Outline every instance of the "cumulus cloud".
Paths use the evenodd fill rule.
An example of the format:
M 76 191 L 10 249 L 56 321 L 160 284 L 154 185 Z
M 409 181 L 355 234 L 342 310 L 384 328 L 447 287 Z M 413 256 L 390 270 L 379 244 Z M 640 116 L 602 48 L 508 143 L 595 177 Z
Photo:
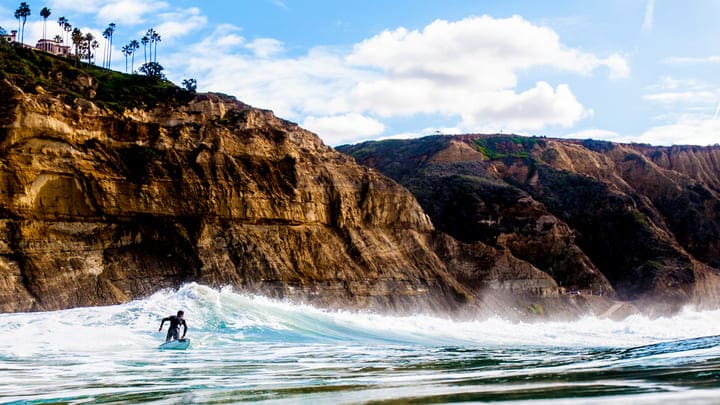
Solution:
M 547 66 L 576 73 L 587 74 L 602 66 L 609 68 L 613 77 L 625 77 L 630 71 L 622 56 L 615 55 L 605 58 L 566 47 L 561 44 L 558 36 L 552 29 L 535 25 L 519 16 L 501 19 L 484 16 L 467 18 L 456 22 L 437 20 L 420 31 L 401 28 L 385 31 L 356 45 L 352 54 L 347 57 L 349 63 L 382 68 L 391 76 L 429 77 L 463 85 L 471 85 L 509 87 L 516 85 L 516 71 L 539 66 Z
M 173 40 L 180 37 L 189 36 L 207 24 L 207 17 L 201 14 L 200 9 L 194 8 L 184 9 L 166 13 L 162 13 L 158 16 L 161 23 L 157 26 L 156 31 L 162 34 L 162 41 Z
M 519 16 L 503 19 L 482 16 L 453 22 L 438 20 L 420 30 L 395 29 L 382 32 L 355 45 L 350 49 L 315 47 L 302 56 L 286 57 L 282 42 L 269 38 L 247 40 L 232 26 L 219 27 L 214 33 L 192 48 L 191 57 L 176 60 L 186 71 L 198 78 L 204 89 L 228 92 L 251 104 L 275 110 L 279 115 L 320 126 L 328 134 L 333 131 L 328 127 L 344 128 L 339 121 L 347 119 L 349 131 L 357 127 L 356 136 L 381 136 L 378 125 L 354 126 L 362 116 L 378 124 L 385 119 L 426 114 L 456 120 L 456 127 L 465 131 L 498 130 L 536 130 L 551 126 L 567 127 L 592 114 L 575 96 L 567 84 L 552 84 L 541 80 L 531 87 L 518 88 L 518 75 L 536 67 L 548 68 L 588 76 L 600 69 L 606 70 L 611 79 L 625 77 L 630 73 L 624 57 L 616 54 L 603 57 L 564 46 L 553 29 L 535 25 Z
M 327 142 L 333 145 L 345 143 L 356 142 L 365 138 L 378 135 L 384 132 L 385 126 L 380 122 L 372 118 L 355 113 L 341 115 L 320 117 L 309 116 L 303 121 L 302 126 L 318 134 Z
M 637 137 L 632 138 L 633 141 L 647 143 L 655 145 L 675 145 L 684 144 L 705 145 L 718 144 L 720 141 L 720 120 L 706 116 L 688 114 L 681 116 L 674 122 L 652 127 Z

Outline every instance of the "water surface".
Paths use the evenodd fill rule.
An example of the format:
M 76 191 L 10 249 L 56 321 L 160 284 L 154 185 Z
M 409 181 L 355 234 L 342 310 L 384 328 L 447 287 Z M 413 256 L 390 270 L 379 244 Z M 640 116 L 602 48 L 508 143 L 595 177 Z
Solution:
M 526 324 L 495 319 L 473 322 L 459 322 L 423 316 L 391 317 L 363 313 L 331 312 L 190 284 L 176 291 L 163 291 L 148 298 L 122 305 L 40 313 L 0 314 L 0 403 L 117 403 L 140 402 L 179 403 L 231 403 L 236 402 L 332 404 L 353 403 L 449 403 L 456 402 L 568 403 L 719 403 L 720 393 L 720 311 L 702 312 L 686 311 L 676 317 L 651 320 L 637 315 L 621 322 L 588 318 L 574 322 Z M 166 331 L 157 332 L 161 318 L 180 309 L 185 309 L 192 345 L 188 351 L 158 351 Z

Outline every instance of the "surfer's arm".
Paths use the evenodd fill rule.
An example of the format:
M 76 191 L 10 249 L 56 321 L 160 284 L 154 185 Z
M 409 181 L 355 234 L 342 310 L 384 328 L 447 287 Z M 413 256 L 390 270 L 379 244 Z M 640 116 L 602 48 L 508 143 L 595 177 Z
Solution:
M 182 338 L 184 338 L 186 334 L 187 330 L 187 325 L 185 321 L 183 319 L 183 328 L 184 326 Z
M 165 321 L 169 321 L 171 319 L 167 318 L 163 318 L 161 321 L 161 322 L 160 326 L 159 331 L 161 331 L 164 323 Z

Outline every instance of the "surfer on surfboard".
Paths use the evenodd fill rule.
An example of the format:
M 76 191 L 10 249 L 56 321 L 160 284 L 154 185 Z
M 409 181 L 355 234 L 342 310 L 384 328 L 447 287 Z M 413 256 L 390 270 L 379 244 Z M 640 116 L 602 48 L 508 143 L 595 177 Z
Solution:
M 187 325 L 184 319 L 184 311 L 181 310 L 177 312 L 177 315 L 172 315 L 162 319 L 159 331 L 163 331 L 162 330 L 163 325 L 167 320 L 170 324 L 166 338 L 166 342 L 172 340 L 178 340 L 180 325 L 184 327 L 183 333 L 180 339 L 184 339 L 187 331 Z

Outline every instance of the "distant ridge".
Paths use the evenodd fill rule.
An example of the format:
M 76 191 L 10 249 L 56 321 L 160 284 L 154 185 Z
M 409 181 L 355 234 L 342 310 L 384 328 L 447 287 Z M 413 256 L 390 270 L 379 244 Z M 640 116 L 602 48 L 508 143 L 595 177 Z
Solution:
M 480 241 L 499 249 L 506 249 L 552 276 L 566 290 L 597 293 L 613 291 L 622 299 L 651 301 L 670 306 L 692 303 L 713 306 L 718 302 L 717 282 L 720 265 L 720 146 L 685 146 L 657 147 L 641 144 L 621 144 L 592 140 L 572 140 L 497 134 L 469 134 L 453 136 L 431 136 L 419 139 L 370 142 L 337 148 L 365 165 L 377 169 L 410 189 L 439 229 L 465 242 Z

